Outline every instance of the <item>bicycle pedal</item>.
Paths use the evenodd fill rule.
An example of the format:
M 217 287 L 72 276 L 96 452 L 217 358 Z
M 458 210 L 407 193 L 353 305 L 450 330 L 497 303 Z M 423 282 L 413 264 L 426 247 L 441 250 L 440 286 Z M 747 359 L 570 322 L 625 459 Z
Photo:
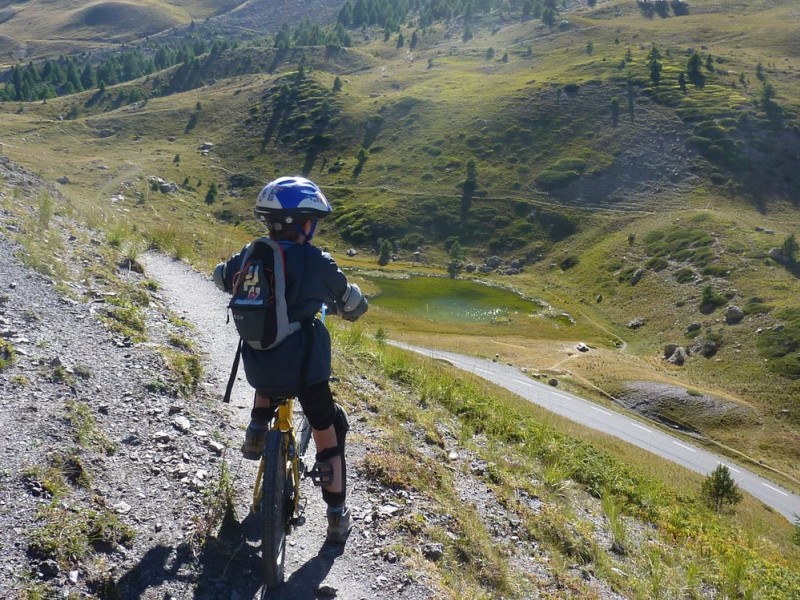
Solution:
M 319 487 L 332 485 L 334 477 L 333 472 L 333 466 L 327 462 L 317 462 L 314 466 L 314 468 L 305 472 L 305 477 L 311 479 L 314 485 Z

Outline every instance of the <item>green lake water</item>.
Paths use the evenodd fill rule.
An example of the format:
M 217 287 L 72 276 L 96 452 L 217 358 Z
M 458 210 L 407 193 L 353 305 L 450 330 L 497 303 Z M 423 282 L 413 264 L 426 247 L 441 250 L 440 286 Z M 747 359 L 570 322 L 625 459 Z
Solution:
M 526 299 L 511 291 L 467 280 L 436 277 L 413 276 L 406 279 L 393 279 L 367 276 L 364 277 L 380 289 L 378 294 L 370 298 L 370 304 L 394 311 L 438 321 L 484 323 L 504 321 L 516 316 L 529 316 L 541 312 L 542 306 L 535 301 Z

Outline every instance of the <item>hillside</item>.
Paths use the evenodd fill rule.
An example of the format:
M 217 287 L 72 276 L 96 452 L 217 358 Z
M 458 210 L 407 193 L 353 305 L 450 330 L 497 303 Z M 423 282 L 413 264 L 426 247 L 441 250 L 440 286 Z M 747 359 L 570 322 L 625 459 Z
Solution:
M 5 162 L 3 170 L 0 254 L 7 283 L 0 297 L 0 402 L 3 466 L 0 476 L 0 540 L 6 568 L 0 572 L 0 595 L 9 598 L 146 598 L 191 596 L 212 599 L 263 597 L 258 568 L 258 522 L 248 511 L 255 465 L 236 456 L 249 406 L 248 386 L 238 383 L 230 406 L 219 405 L 236 339 L 224 316 L 224 298 L 206 276 L 167 256 L 150 254 L 132 262 L 98 233 L 60 215 L 63 199 L 56 194 L 54 204 L 30 202 L 48 187 L 30 173 Z M 713 514 L 697 498 L 699 479 L 650 456 L 630 452 L 620 461 L 618 443 L 525 405 L 470 376 L 422 362 L 367 336 L 361 326 L 340 325 L 329 319 L 335 345 L 334 392 L 355 425 L 348 439 L 350 494 L 356 525 L 344 549 L 323 544 L 324 514 L 317 491 L 305 481 L 307 522 L 290 536 L 285 587 L 269 597 L 407 598 L 599 598 L 674 597 L 680 593 L 762 593 L 789 599 L 798 589 L 797 552 L 788 521 L 748 499 L 734 511 Z
M 710 2 L 688 15 L 649 16 L 628 2 L 608 2 L 591 9 L 574 4 L 557 27 L 505 13 L 453 19 L 386 32 L 352 29 L 349 47 L 273 47 L 269 42 L 217 45 L 207 54 L 127 84 L 22 105 L 6 103 L 1 133 L 4 153 L 51 181 L 62 180 L 61 191 L 90 223 L 102 222 L 123 241 L 140 237 L 207 266 L 237 248 L 252 230 L 250 200 L 267 173 L 309 173 L 331 195 L 337 215 L 322 227 L 323 239 L 339 252 L 353 246 L 362 250 L 349 266 L 371 270 L 371 254 L 387 239 L 396 258 L 390 269 L 443 272 L 455 240 L 478 267 L 492 254 L 524 268 L 513 278 L 488 272 L 480 277 L 537 297 L 570 314 L 577 327 L 566 335 L 541 329 L 507 343 L 533 349 L 532 339 L 560 339 L 567 349 L 581 336 L 601 351 L 577 361 L 557 350 L 514 353 L 508 357 L 538 371 L 556 364 L 567 382 L 631 404 L 629 381 L 661 381 L 748 409 L 743 420 L 678 406 L 657 411 L 656 417 L 675 422 L 770 466 L 796 480 L 798 437 L 798 384 L 795 305 L 799 285 L 791 267 L 768 256 L 797 230 L 795 161 L 798 139 L 794 46 L 783 42 L 792 28 L 790 3 L 745 8 Z M 689 347 L 690 360 L 674 368 L 662 355 L 669 344 Z M 430 331 L 430 324 L 405 319 L 400 327 L 408 337 Z M 177 192 L 164 197 L 151 183 L 152 176 L 177 183 Z M 772 46 L 750 32 L 767 22 L 773 29 Z M 722 314 L 730 304 L 747 315 L 731 326 Z M 441 345 L 464 343 L 437 323 Z M 321 35 L 307 26 L 292 34 L 298 39 Z M 211 182 L 222 192 L 208 205 L 207 194 Z M 488 335 L 513 338 L 515 332 L 494 328 Z M 206 34 L 197 29 L 187 34 L 190 44 Z M 222 40 L 220 30 L 210 29 L 210 40 Z M 703 293 L 715 301 L 701 310 Z M 384 327 L 399 323 L 387 312 Z M 408 262 L 420 248 L 422 262 Z
M 287 3 L 292 25 L 284 28 L 261 4 L 155 3 L 151 19 L 120 3 L 145 30 L 169 29 L 135 45 L 138 31 L 104 19 L 106 5 L 78 6 L 42 20 L 42 41 L 3 76 L 0 130 L 1 160 L 27 169 L 53 187 L 50 193 L 14 198 L 13 203 L 47 204 L 53 195 L 57 213 L 103 231 L 106 243 L 133 262 L 144 249 L 163 250 L 205 271 L 259 230 L 251 219 L 252 201 L 262 183 L 281 173 L 305 173 L 320 184 L 334 204 L 334 218 L 322 224 L 318 238 L 374 299 L 365 332 L 499 359 L 600 401 L 628 407 L 796 490 L 800 489 L 800 270 L 795 237 L 799 233 L 800 63 L 798 8 L 789 0 L 678 3 L 570 2 L 551 16 L 545 3 L 476 3 L 468 15 L 463 2 L 434 3 L 366 2 L 370 24 L 337 12 L 340 3 Z M 408 278 L 425 274 L 428 287 L 447 288 L 448 275 L 517 292 L 542 308 L 534 314 L 485 322 L 432 319 L 408 305 L 425 303 L 425 294 L 392 308 L 381 304 L 382 277 Z M 103 48 L 102 53 L 57 58 L 67 48 L 53 32 L 63 27 L 82 49 Z M 347 24 L 328 29 L 301 20 L 302 11 Z M 53 59 L 48 69 L 23 62 L 36 57 Z M 34 1 L 1 9 L 35 12 Z M 70 277 L 55 270 L 50 276 L 63 287 Z M 433 4 L 450 10 L 434 15 Z
M 122 44 L 129 43 L 179 26 L 188 25 L 195 19 L 199 21 L 234 9 L 241 3 L 236 0 L 200 0 L 192 2 L 152 0 L 141 2 L 78 0 L 30 0 L 26 2 L 0 2 L 0 65 L 11 65 L 15 63 L 93 51 L 100 49 L 112 50 Z

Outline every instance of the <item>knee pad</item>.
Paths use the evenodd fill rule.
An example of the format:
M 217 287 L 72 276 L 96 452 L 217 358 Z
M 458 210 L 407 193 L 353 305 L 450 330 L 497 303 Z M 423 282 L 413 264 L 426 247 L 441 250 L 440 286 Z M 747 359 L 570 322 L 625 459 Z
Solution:
M 349 430 L 349 423 L 346 412 L 339 404 L 334 404 L 335 415 L 333 424 L 337 439 L 338 446 L 344 449 L 346 435 Z M 342 450 L 342 456 L 344 459 L 344 454 Z

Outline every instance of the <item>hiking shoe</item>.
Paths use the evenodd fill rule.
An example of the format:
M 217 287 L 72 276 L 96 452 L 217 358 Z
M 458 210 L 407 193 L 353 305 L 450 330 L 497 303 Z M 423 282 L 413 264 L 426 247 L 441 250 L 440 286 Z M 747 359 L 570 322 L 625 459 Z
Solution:
M 344 543 L 346 540 L 352 528 L 351 512 L 349 507 L 342 507 L 334 509 L 329 508 L 327 512 L 328 525 L 326 541 L 333 543 Z
M 266 439 L 267 429 L 266 424 L 260 424 L 252 421 L 245 432 L 245 439 L 242 445 L 241 450 L 243 458 L 250 460 L 259 460 L 263 452 Z

